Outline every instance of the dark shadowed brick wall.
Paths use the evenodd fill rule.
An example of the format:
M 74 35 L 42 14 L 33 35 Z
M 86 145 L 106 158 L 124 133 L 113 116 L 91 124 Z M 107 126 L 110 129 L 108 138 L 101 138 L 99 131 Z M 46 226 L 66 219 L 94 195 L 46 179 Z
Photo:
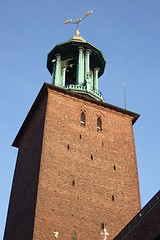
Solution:
M 19 149 L 17 159 L 12 188 L 9 207 L 4 237 L 4 240 L 28 240 L 33 238 L 33 228 L 34 222 L 36 201 L 39 172 L 43 134 L 45 114 L 47 100 L 47 96 L 44 94 L 43 98 L 37 105 L 34 109 L 34 113 L 33 115 L 18 144 Z
M 160 190 L 145 206 L 127 225 L 118 235 L 114 240 L 160 240 Z

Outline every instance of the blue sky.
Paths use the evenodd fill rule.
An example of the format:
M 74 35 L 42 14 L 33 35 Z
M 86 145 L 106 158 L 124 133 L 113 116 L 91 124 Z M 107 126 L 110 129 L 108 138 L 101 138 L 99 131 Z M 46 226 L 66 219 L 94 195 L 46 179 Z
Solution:
M 137 156 L 142 208 L 160 188 L 160 176 L 159 172 L 160 166 L 159 156 L 160 148 L 159 143 L 160 129 L 159 124 L 160 114 L 159 110 L 160 96 L 160 0 L 154 0 L 58 0 L 1 0 L 0 5 L 0 101 L 0 143 L 1 147 L 0 156 L 0 239 L 2 239 L 6 218 L 13 175 L 16 161 L 17 148 L 10 147 L 31 106 L 44 82 L 51 82 L 51 77 L 46 68 L 46 61 L 48 52 L 57 44 L 68 40 L 74 35 L 75 29 L 75 25 L 64 25 L 64 21 L 68 18 L 76 19 L 78 17 L 82 17 L 87 10 L 92 10 L 95 12 L 82 22 L 79 29 L 82 37 L 102 50 L 107 63 L 104 75 L 99 80 L 99 87 L 108 103 L 124 108 L 123 83 L 125 82 L 126 87 L 127 109 L 142 115 L 134 125 L 134 132 Z

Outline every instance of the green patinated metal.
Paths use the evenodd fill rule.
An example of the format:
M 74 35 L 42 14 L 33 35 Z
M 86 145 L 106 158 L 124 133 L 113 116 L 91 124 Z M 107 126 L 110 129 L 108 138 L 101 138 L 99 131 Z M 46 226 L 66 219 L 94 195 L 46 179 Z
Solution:
M 56 64 L 57 63 L 53 62 L 53 68 L 52 75 L 52 79 L 51 84 L 54 85 L 55 85 L 55 74 Z
M 84 84 L 86 85 L 88 92 L 90 89 L 90 54 L 91 52 L 88 48 L 85 53 L 85 80 Z
M 106 62 L 101 51 L 90 43 L 82 40 L 77 40 L 71 39 L 71 40 L 57 45 L 49 52 L 47 62 L 47 67 L 52 76 L 52 80 L 51 84 L 60 87 L 76 92 L 80 94 L 86 95 L 97 100 L 104 102 L 104 99 L 102 95 L 98 90 L 98 78 L 103 74 L 105 67 Z
M 64 88 L 65 85 L 65 81 L 66 71 L 66 67 L 65 65 L 62 69 L 62 85 Z
M 55 78 L 53 82 L 54 82 L 55 86 L 63 87 L 62 86 L 61 71 L 61 55 L 58 55 L 57 53 L 56 58 L 56 65 L 55 74 Z
M 77 85 L 83 86 L 84 82 L 84 49 L 80 47 L 79 50 L 78 66 L 78 68 L 77 81 Z
M 93 87 L 95 91 L 98 91 L 98 73 L 99 69 L 97 68 L 95 68 L 94 71 L 94 86 Z

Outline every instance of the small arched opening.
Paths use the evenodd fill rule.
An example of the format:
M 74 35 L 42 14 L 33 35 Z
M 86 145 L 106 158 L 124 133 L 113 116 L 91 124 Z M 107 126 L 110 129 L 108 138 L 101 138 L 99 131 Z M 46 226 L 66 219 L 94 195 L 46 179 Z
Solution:
M 97 120 L 97 131 L 102 131 L 102 121 L 100 117 L 98 117 Z
M 84 112 L 81 112 L 81 124 L 82 126 L 86 126 L 86 116 Z

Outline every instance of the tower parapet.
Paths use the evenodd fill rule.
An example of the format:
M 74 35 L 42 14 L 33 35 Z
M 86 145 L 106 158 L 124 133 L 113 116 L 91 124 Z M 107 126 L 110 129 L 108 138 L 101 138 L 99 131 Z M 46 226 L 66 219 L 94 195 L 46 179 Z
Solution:
M 52 76 L 52 84 L 59 87 L 76 92 L 80 94 L 84 94 L 90 97 L 100 101 L 105 102 L 104 98 L 98 89 L 98 81 L 99 77 L 103 74 L 106 62 L 101 51 L 96 47 L 79 36 L 74 36 L 73 38 L 66 42 L 57 45 L 52 49 L 48 55 L 47 63 L 47 67 L 49 71 Z

